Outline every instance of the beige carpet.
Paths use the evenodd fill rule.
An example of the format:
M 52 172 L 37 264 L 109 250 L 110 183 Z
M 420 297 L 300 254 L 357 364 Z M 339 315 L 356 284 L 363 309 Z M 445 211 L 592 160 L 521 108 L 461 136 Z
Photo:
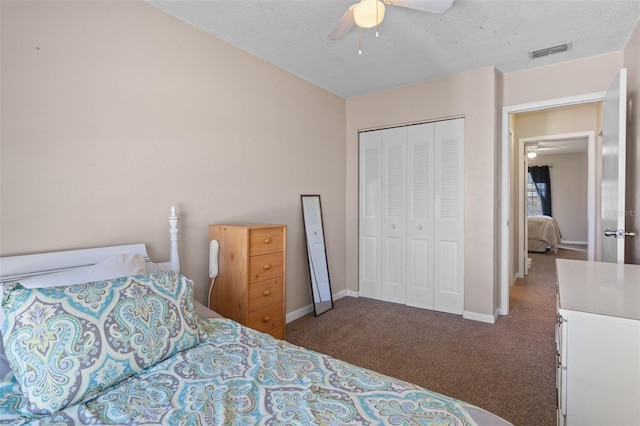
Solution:
M 464 319 L 460 316 L 419 309 L 363 298 L 346 297 L 335 302 L 335 309 L 317 318 L 309 315 L 287 325 L 287 341 L 379 372 L 421 385 L 435 391 L 467 401 L 497 414 L 516 425 L 555 425 L 556 396 L 555 385 L 555 257 L 584 258 L 585 253 L 560 249 L 558 255 L 532 253 L 533 266 L 528 277 L 517 281 L 510 291 L 510 314 L 499 318 L 494 325 Z

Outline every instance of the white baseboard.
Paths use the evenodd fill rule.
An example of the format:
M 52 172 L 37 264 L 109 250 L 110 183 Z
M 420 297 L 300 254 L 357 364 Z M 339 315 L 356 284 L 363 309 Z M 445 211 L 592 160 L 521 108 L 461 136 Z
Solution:
M 359 297 L 359 293 L 356 291 L 349 290 L 345 289 L 333 295 L 334 300 L 338 300 L 344 297 Z
M 493 316 L 491 315 L 483 314 L 467 311 L 463 311 L 463 318 L 466 319 L 482 322 L 492 324 L 496 322 L 498 315 L 497 309 Z
M 588 242 L 586 241 L 577 241 L 565 240 L 561 240 L 561 244 L 566 244 L 583 245 L 588 245 Z
M 289 313 L 286 316 L 286 323 L 289 323 L 298 319 L 310 313 L 314 312 L 313 305 L 309 304 L 299 309 Z M 350 290 L 344 290 L 333 294 L 333 300 L 335 301 L 340 299 L 344 297 L 358 297 L 358 292 Z
M 463 318 L 476 321 L 493 324 L 495 323 L 499 315 L 499 309 L 492 315 L 483 314 L 467 311 L 463 311 Z M 313 305 L 309 304 L 295 311 L 291 312 L 286 315 L 286 323 L 289 323 L 298 319 L 308 314 L 313 312 Z M 335 301 L 345 297 L 359 297 L 358 291 L 346 290 L 346 289 L 333 294 L 333 300 Z
M 312 303 L 308 305 L 295 311 L 291 312 L 286 315 L 286 323 L 289 323 L 298 319 L 314 311 Z

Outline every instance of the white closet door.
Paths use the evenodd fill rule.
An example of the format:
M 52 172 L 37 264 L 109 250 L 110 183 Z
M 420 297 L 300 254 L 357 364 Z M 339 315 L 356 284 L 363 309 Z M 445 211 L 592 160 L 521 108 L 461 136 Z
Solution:
M 434 185 L 434 123 L 428 123 L 408 127 L 407 162 L 407 213 L 406 234 L 407 256 L 407 305 L 433 310 L 434 298 L 433 271 Z
M 360 145 L 360 172 L 359 197 L 359 296 L 380 299 L 381 295 L 381 214 L 382 144 L 382 132 L 377 131 L 359 133 Z
M 464 152 L 464 119 L 458 119 L 435 123 L 435 158 L 439 159 L 435 162 L 435 199 L 434 248 L 434 309 L 438 311 L 462 314 L 464 307 L 464 168 L 463 160 Z
M 406 157 L 407 131 L 406 126 L 382 130 L 382 222 L 381 273 L 382 271 L 381 299 L 387 301 L 406 304 L 406 246 L 405 242 L 406 228 Z

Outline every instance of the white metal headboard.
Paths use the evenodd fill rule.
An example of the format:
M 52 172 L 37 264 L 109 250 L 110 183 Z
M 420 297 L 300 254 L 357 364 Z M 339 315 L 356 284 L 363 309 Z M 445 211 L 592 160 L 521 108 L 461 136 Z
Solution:
M 137 254 L 144 257 L 148 271 L 165 270 L 180 271 L 180 265 L 178 245 L 178 223 L 179 219 L 176 215 L 176 209 L 172 205 L 169 220 L 170 245 L 171 243 L 170 258 L 169 262 L 153 263 L 149 257 L 144 243 L 73 250 L 7 257 L 0 257 L 0 282 L 12 281 L 30 277 L 42 275 L 92 265 L 118 254 Z

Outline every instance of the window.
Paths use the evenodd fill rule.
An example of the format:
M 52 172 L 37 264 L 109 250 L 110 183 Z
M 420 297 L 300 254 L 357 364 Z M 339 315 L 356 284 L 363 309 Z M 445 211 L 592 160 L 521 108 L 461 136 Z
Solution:
M 542 204 L 541 199 L 535 184 L 530 173 L 527 174 L 528 178 L 526 192 L 527 216 L 538 216 L 542 215 Z

